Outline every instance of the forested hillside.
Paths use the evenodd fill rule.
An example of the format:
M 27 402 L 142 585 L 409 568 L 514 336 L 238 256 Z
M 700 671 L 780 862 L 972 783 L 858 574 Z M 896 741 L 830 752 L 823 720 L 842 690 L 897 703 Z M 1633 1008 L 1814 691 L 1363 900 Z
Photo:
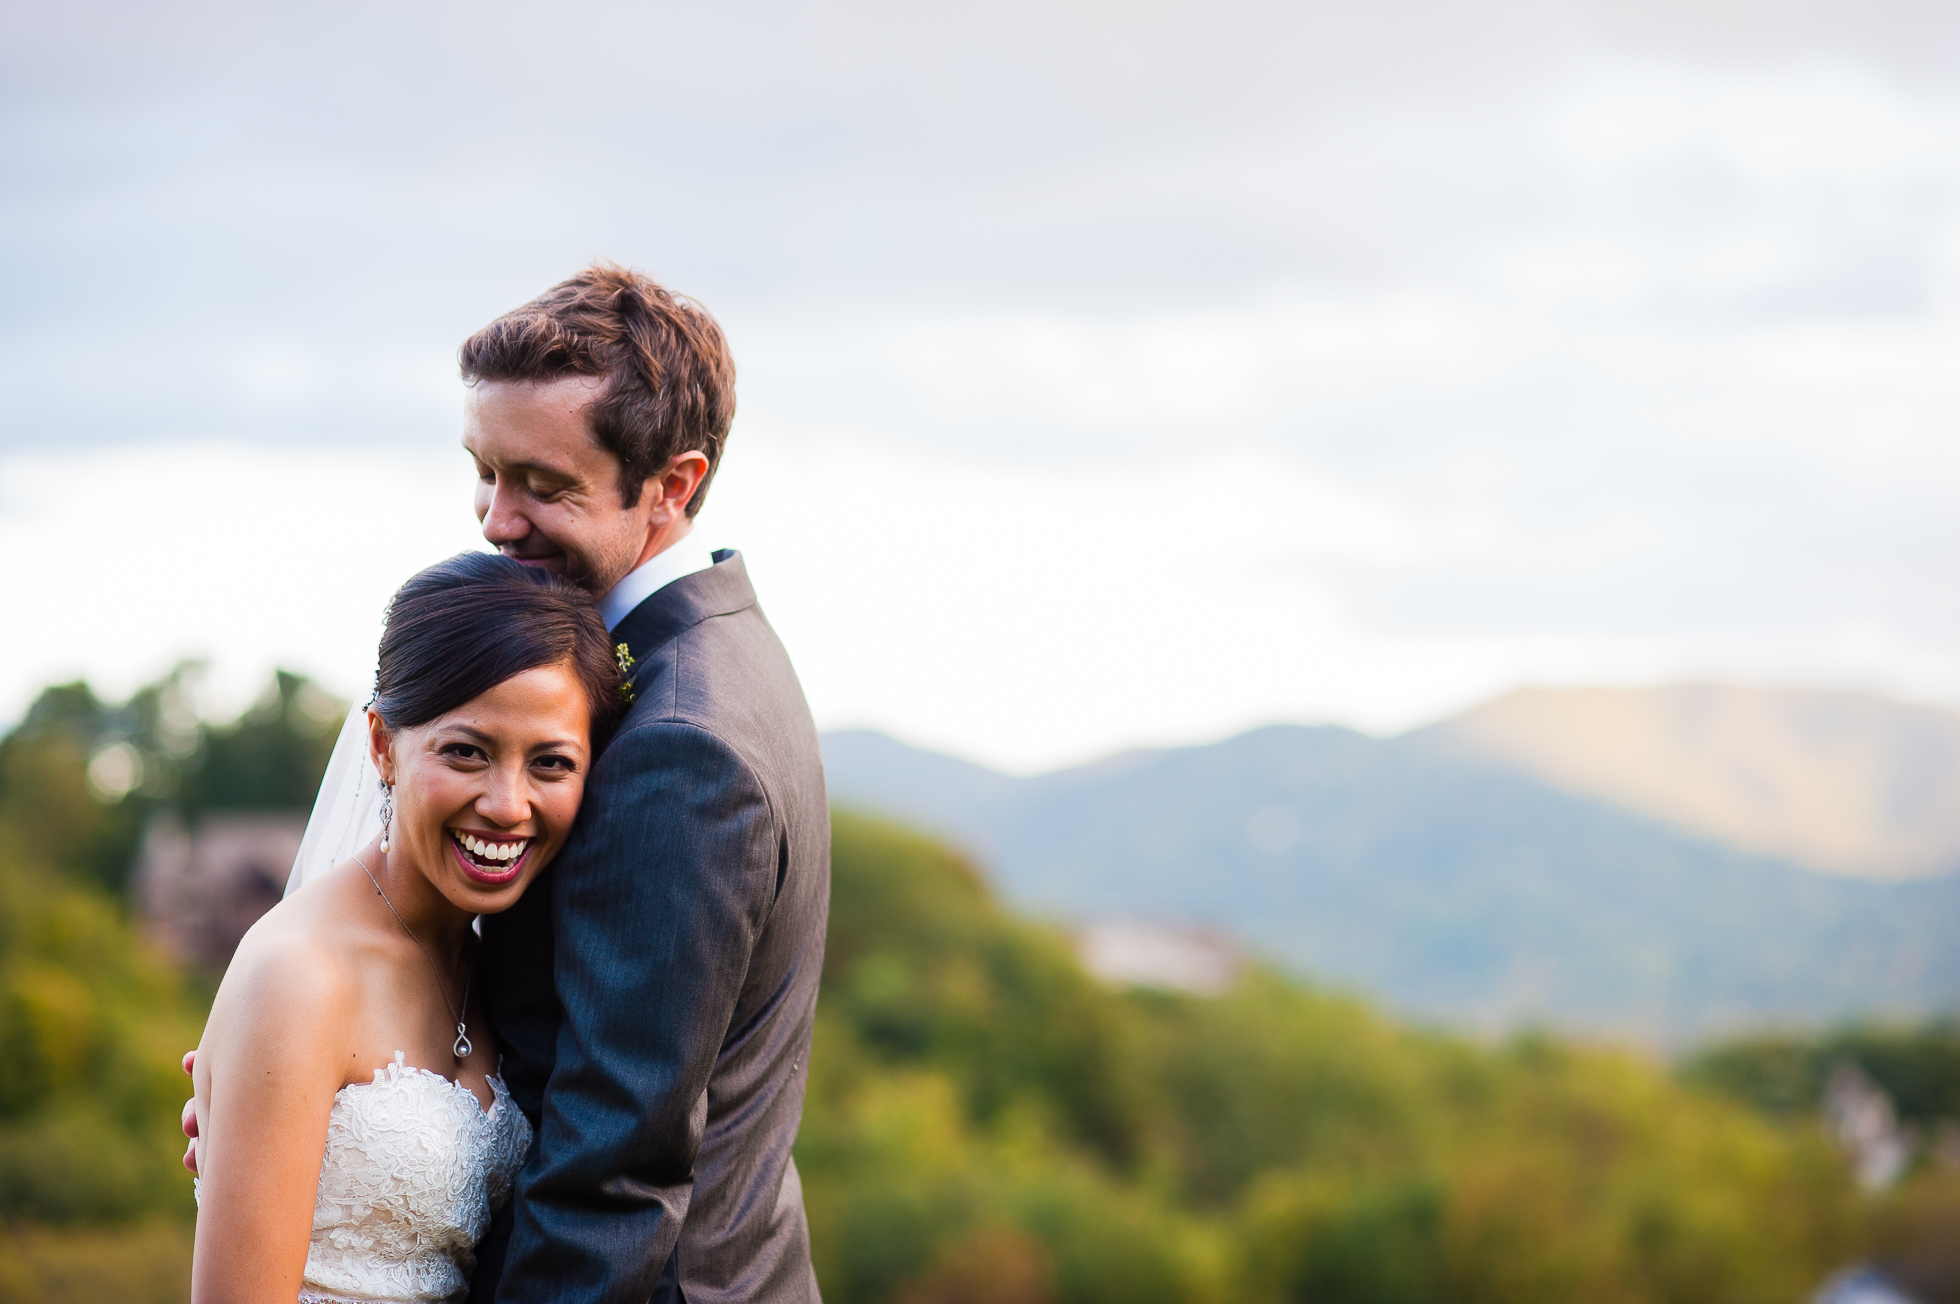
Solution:
M 1451 1301 L 1796 1301 L 1875 1238 L 1954 1208 L 1955 1176 L 1932 1167 L 1890 1202 L 1859 1197 L 1810 1115 L 1784 1121 L 1682 1085 L 1642 1057 L 1533 1035 L 1492 1046 L 1396 1026 L 1362 1004 L 1256 972 L 1219 999 L 1101 990 L 1078 969 L 1062 937 L 1005 915 L 969 864 L 934 842 L 878 822 L 838 815 L 831 943 L 806 1122 L 799 1152 L 827 1298 L 851 1301 Z
M 170 771 L 153 770 L 157 795 L 110 801 L 88 781 L 89 761 L 111 747 L 144 745 L 163 758 L 158 707 L 168 684 L 114 710 L 77 685 L 49 690 L 0 746 L 0 1299 L 10 1304 L 72 1304 L 101 1300 L 146 1304 L 183 1300 L 190 1259 L 191 1180 L 180 1166 L 176 1118 L 187 1084 L 178 1060 L 199 1036 L 207 995 L 137 941 L 120 888 L 135 848 L 145 804 L 177 795 L 175 767 L 198 753 L 201 729 L 193 718 Z
M 1817 1026 L 1854 1017 L 1926 1017 L 1960 1005 L 1960 874 L 1906 883 L 1831 877 L 1752 853 L 1554 784 L 1509 762 L 1471 751 L 1445 732 L 1378 740 L 1339 727 L 1270 726 L 1212 745 L 1132 753 L 1052 774 L 1013 778 L 864 732 L 825 736 L 832 800 L 924 827 L 974 851 L 1014 907 L 1064 922 L 1127 916 L 1208 925 L 1305 978 L 1349 986 L 1408 1016 L 1493 1032 L 1538 1024 L 1674 1048 L 1767 1022 Z
M 1105 989 L 1084 974 L 1065 936 L 1004 910 L 971 863 L 927 837 L 841 811 L 835 819 L 833 913 L 806 1118 L 798 1149 L 821 1283 L 831 1304 L 1251 1304 L 1800 1301 L 1828 1271 L 1870 1252 L 1917 1263 L 1960 1205 L 1960 1177 L 1929 1160 L 1891 1195 L 1861 1196 L 1807 1107 L 1759 1106 L 1729 1079 L 1698 1087 L 1645 1057 L 1534 1034 L 1488 1044 L 1399 1025 L 1362 1003 L 1256 969 L 1219 999 Z M 142 721 L 75 688 L 54 692 L 0 748 L 0 1165 L 0 1304 L 184 1300 L 193 1205 L 178 1155 L 179 1053 L 194 1041 L 208 989 L 173 972 L 137 942 L 103 848 L 133 837 L 132 801 L 178 801 L 162 789 L 110 799 L 87 766 Z M 255 715 L 258 778 L 316 755 L 327 710 L 301 711 L 302 684 L 285 680 Z M 223 807 L 210 767 L 245 723 L 174 744 L 174 791 Z

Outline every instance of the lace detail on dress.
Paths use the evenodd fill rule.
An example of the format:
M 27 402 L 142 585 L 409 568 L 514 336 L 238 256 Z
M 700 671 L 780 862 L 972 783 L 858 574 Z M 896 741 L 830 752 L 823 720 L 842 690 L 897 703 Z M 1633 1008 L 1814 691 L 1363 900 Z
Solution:
M 464 1299 L 474 1262 L 474 1248 L 487 1229 L 492 1212 L 506 1201 L 531 1141 L 531 1128 L 498 1077 L 490 1077 L 494 1104 L 486 1112 L 469 1089 L 428 1070 L 406 1067 L 404 1053 L 396 1052 L 394 1063 L 376 1071 L 373 1082 L 349 1084 L 337 1093 L 332 1107 L 300 1304 L 433 1304 Z

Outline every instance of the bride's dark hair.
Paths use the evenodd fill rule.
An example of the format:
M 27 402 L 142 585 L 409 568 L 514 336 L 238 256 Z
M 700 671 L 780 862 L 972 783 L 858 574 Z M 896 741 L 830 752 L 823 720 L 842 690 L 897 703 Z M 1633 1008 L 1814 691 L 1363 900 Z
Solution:
M 622 709 L 621 676 L 605 625 L 592 597 L 568 581 L 497 554 L 465 553 L 429 567 L 405 582 L 389 602 L 379 652 L 374 707 L 390 730 L 417 727 L 457 708 L 508 679 L 534 668 L 567 665 L 588 699 L 593 752 L 602 747 Z

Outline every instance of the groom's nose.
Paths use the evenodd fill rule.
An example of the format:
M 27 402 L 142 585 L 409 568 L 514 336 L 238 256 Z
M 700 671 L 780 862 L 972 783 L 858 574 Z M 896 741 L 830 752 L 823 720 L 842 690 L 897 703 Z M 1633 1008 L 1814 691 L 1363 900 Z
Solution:
M 488 490 L 488 503 L 481 518 L 482 532 L 486 541 L 497 547 L 522 541 L 532 533 L 534 526 L 517 504 L 517 494 L 499 485 Z

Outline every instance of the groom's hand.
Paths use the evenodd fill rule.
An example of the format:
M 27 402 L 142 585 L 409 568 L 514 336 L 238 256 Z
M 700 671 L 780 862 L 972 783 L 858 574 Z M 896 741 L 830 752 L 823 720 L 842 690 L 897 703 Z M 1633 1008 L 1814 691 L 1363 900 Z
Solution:
M 196 1142 L 198 1135 L 198 1127 L 194 1097 L 185 1102 L 181 1114 L 181 1127 L 189 1142 L 182 1161 L 185 1168 L 195 1176 L 198 1172 Z M 187 1074 L 193 1074 L 196 1054 L 195 1050 L 185 1053 L 182 1062 L 183 1071 Z

